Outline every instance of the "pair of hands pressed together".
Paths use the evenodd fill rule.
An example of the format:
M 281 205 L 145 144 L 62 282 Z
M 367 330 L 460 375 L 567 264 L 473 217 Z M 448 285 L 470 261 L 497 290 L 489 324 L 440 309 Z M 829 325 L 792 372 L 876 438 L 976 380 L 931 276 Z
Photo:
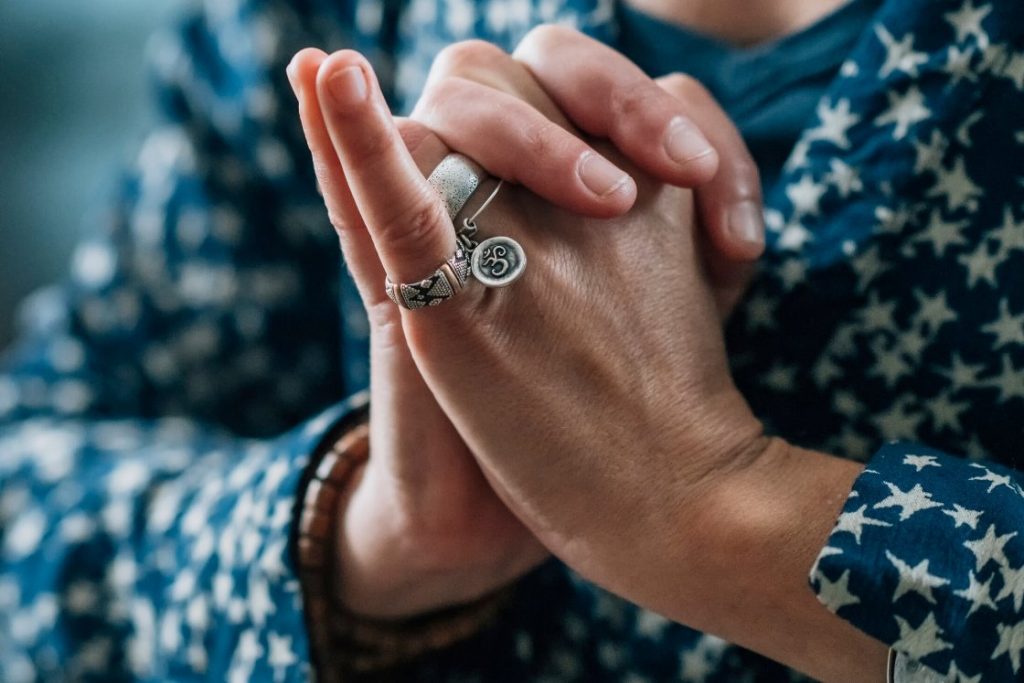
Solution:
M 354 612 L 395 619 L 480 597 L 517 578 L 553 553 L 589 579 L 640 604 L 833 680 L 843 680 L 843 664 L 828 665 L 813 647 L 761 632 L 768 618 L 796 616 L 828 646 L 836 639 L 853 639 L 849 660 L 874 649 L 871 641 L 818 606 L 804 583 L 794 605 L 726 606 L 716 596 L 739 602 L 763 580 L 756 571 L 780 571 L 787 587 L 804 575 L 842 500 L 807 538 L 767 546 L 761 516 L 742 513 L 751 499 L 834 480 L 839 466 L 767 438 L 730 379 L 721 324 L 739 298 L 763 243 L 757 170 L 731 122 L 701 87 L 682 75 L 653 81 L 615 51 L 567 29 L 547 27 L 532 31 L 511 57 L 486 43 L 464 43 L 442 52 L 411 119 L 392 119 L 367 61 L 354 52 L 301 51 L 288 68 L 321 190 L 371 321 L 371 459 L 350 490 L 338 539 L 341 600 Z M 509 289 L 489 290 L 472 281 L 455 299 L 435 308 L 403 312 L 385 297 L 383 280 L 415 281 L 434 270 L 455 248 L 455 229 L 425 177 L 449 151 L 459 151 L 508 182 L 479 220 L 482 237 L 507 234 L 523 244 L 530 261 L 526 275 Z M 809 506 L 771 510 L 772 525 L 801 520 Z M 722 541 L 723 513 L 745 518 L 744 532 Z M 847 492 L 857 468 L 846 463 L 832 489 Z M 806 466 L 782 467 L 799 456 L 820 467 Z M 749 574 L 723 576 L 726 562 Z

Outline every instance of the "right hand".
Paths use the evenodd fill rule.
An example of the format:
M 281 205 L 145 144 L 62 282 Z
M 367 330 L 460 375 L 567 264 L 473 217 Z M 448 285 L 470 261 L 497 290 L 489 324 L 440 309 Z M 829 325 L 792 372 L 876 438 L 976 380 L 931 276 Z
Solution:
M 378 618 L 402 618 L 441 607 L 472 601 L 518 578 L 545 559 L 547 551 L 494 494 L 474 459 L 420 376 L 405 341 L 398 308 L 383 294 L 384 273 L 339 161 L 340 124 L 325 103 L 324 84 L 339 64 L 317 49 L 298 52 L 289 68 L 318 181 L 347 262 L 367 310 L 371 327 L 371 459 L 349 490 L 339 535 L 340 599 L 352 612 Z M 557 106 L 525 66 L 491 46 L 473 42 L 446 51 L 435 65 L 424 101 L 440 106 L 452 102 L 450 87 L 487 87 L 489 97 L 470 99 L 504 136 L 479 135 L 487 127 L 479 124 L 469 138 L 457 129 L 442 129 L 442 138 L 417 121 L 399 120 L 399 128 L 420 173 L 427 175 L 453 147 L 493 168 L 496 154 L 514 162 L 499 173 L 576 212 L 603 218 L 628 211 L 636 195 L 632 180 L 607 196 L 590 193 L 578 179 L 567 184 L 563 169 L 588 148 L 559 109 L 586 111 L 568 84 L 545 83 L 558 101 Z M 739 281 L 761 249 L 729 232 L 728 215 L 737 202 L 760 202 L 756 170 L 738 134 L 705 94 L 685 103 L 665 93 L 672 81 L 654 84 L 623 58 L 609 67 L 607 56 L 595 62 L 603 74 L 619 74 L 603 84 L 587 89 L 588 105 L 611 100 L 628 88 L 641 104 L 625 125 L 590 115 L 587 129 L 601 128 L 636 164 L 671 184 L 701 186 L 697 196 L 711 248 L 711 269 Z M 714 141 L 715 153 L 689 164 L 674 164 L 659 145 L 641 135 L 679 116 L 714 128 L 706 137 Z M 547 33 L 534 31 L 524 42 L 522 58 L 534 72 L 542 71 L 530 59 L 543 61 Z M 440 126 L 452 118 L 432 106 L 416 107 L 421 117 Z M 579 50 L 607 49 L 572 38 Z M 518 100 L 518 119 L 508 118 L 509 105 Z M 366 141 L 368 164 L 375 158 L 372 141 Z M 527 129 L 544 138 L 515 135 Z M 736 297 L 728 293 L 723 316 Z M 564 48 L 566 35 L 553 42 Z M 537 147 L 549 158 L 538 158 Z

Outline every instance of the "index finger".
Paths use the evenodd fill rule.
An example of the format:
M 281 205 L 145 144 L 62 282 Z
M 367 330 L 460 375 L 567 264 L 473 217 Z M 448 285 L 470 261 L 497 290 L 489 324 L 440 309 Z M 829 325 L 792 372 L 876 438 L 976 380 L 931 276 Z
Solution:
M 421 172 L 402 140 L 369 63 L 358 52 L 343 50 L 325 59 L 318 70 L 316 85 L 325 124 L 343 169 L 353 200 L 369 232 L 386 271 L 395 282 L 416 282 L 428 275 L 455 252 L 456 242 L 454 228 L 440 199 Z

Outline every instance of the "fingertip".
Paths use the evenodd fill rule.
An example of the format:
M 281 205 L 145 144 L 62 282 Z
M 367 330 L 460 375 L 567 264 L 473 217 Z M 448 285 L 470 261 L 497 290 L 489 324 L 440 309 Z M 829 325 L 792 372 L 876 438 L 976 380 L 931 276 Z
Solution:
M 710 148 L 700 155 L 678 164 L 678 170 L 676 174 L 677 186 L 695 188 L 711 181 L 716 176 L 720 166 L 720 158 L 718 153 L 714 148 Z
M 759 202 L 752 200 L 742 200 L 726 208 L 723 216 L 721 232 L 725 243 L 723 250 L 732 260 L 740 262 L 756 261 L 763 254 L 765 247 L 765 228 L 763 210 Z
M 375 82 L 375 77 L 372 67 L 364 56 L 355 50 L 344 49 L 335 52 L 323 59 L 319 66 L 316 77 L 316 88 L 323 101 L 330 103 L 336 111 L 346 112 L 364 103 Z
M 605 197 L 605 206 L 607 206 L 609 212 L 607 218 L 616 217 L 626 214 L 633 206 L 637 198 L 638 190 L 636 182 L 631 176 L 627 175 L 625 180 L 615 192 Z
M 309 47 L 300 50 L 293 56 L 286 68 L 286 73 L 290 83 L 297 94 L 310 76 L 314 76 L 323 60 L 327 57 L 326 53 L 317 48 Z

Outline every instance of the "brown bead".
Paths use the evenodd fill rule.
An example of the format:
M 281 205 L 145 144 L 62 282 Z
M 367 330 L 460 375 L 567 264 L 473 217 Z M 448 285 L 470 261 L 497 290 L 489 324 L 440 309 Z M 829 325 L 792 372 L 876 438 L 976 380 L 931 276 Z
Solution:
M 301 516 L 299 532 L 302 536 L 306 536 L 318 539 L 322 541 L 330 539 L 334 531 L 333 517 L 323 513 L 314 510 L 306 509 Z
M 335 453 L 348 455 L 350 459 L 360 462 L 368 457 L 369 449 L 369 426 L 366 424 L 362 424 L 355 427 L 345 434 L 341 436 L 332 449 Z
M 299 562 L 303 567 L 310 568 L 323 568 L 327 563 L 327 554 L 322 543 L 307 537 L 300 537 L 298 541 L 298 554 Z
M 336 515 L 339 491 L 333 484 L 315 479 L 310 481 L 305 493 L 304 504 L 307 510 L 312 510 L 330 515 Z
M 324 481 L 329 481 L 340 486 L 344 484 L 350 476 L 355 464 L 354 460 L 344 453 L 330 452 L 324 456 L 317 468 L 315 475 L 317 479 Z

